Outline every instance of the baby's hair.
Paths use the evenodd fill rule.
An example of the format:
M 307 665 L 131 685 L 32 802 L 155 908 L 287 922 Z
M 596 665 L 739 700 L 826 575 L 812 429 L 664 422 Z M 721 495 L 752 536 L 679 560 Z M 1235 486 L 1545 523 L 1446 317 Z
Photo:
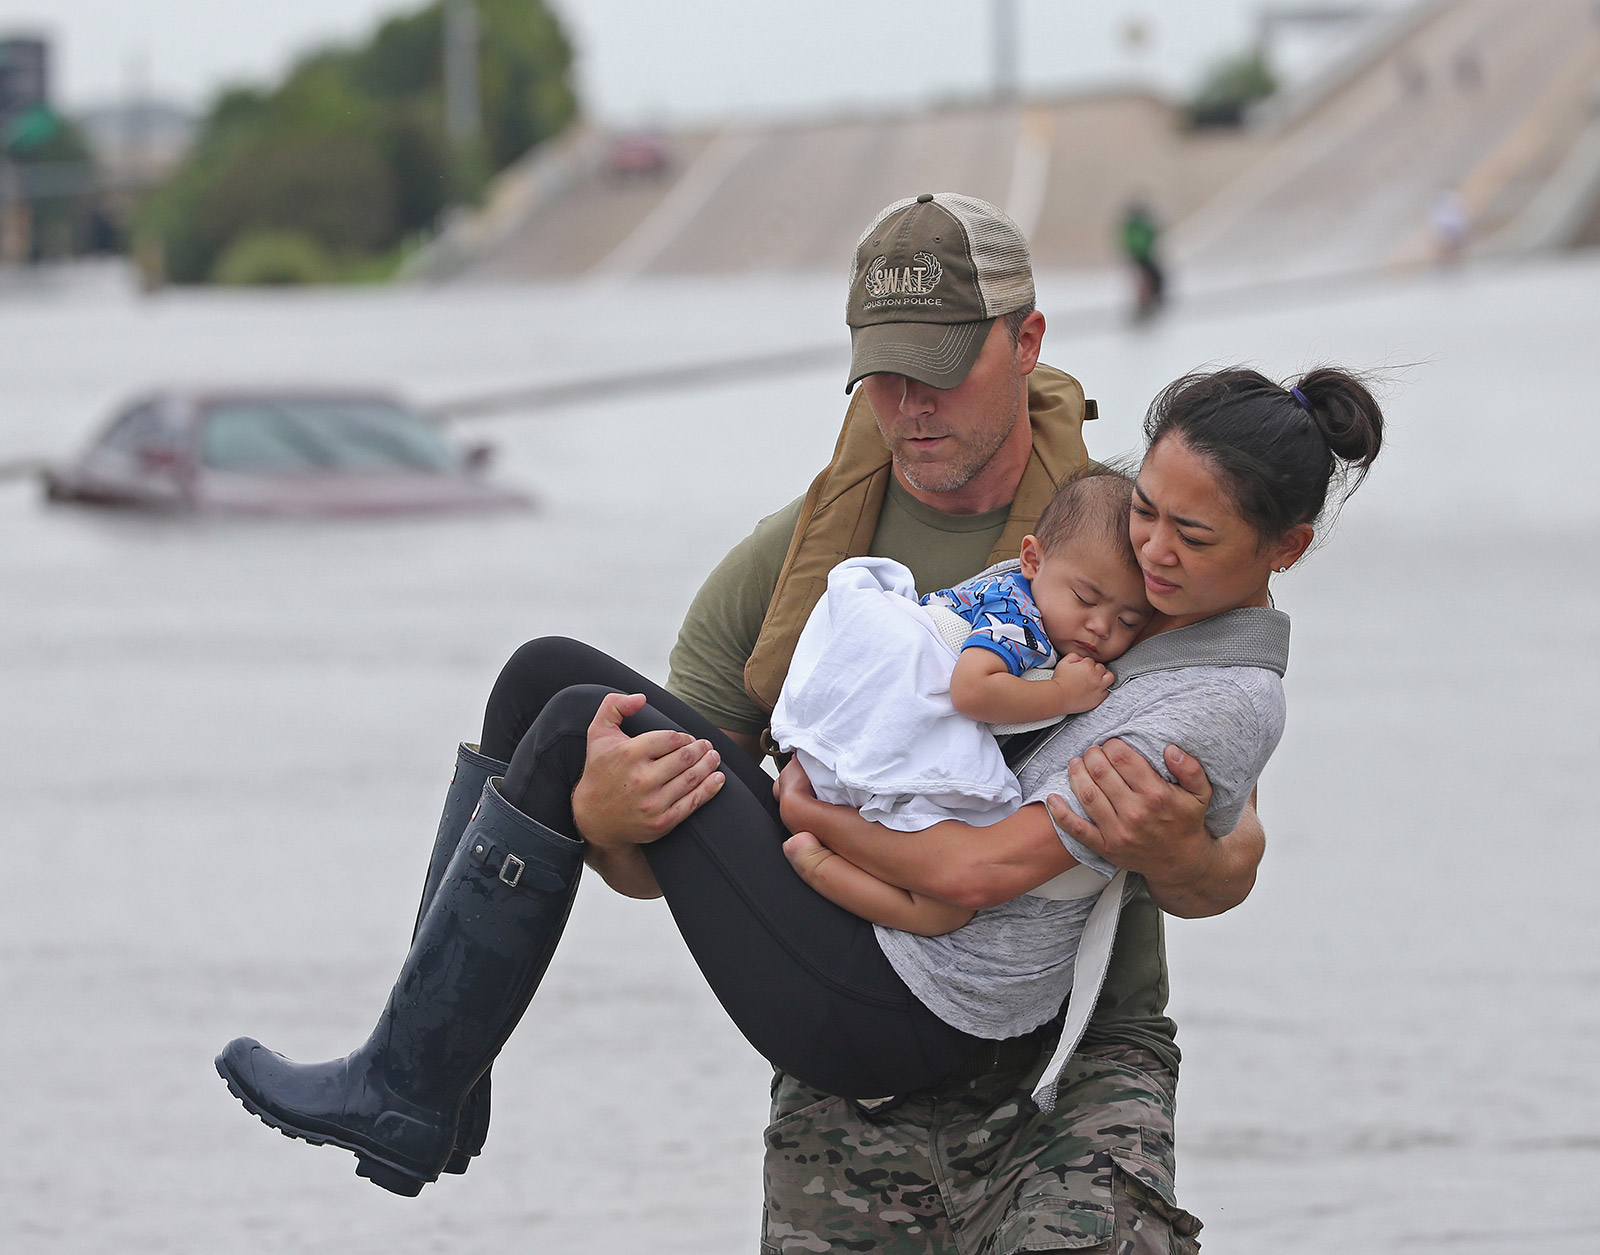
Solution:
M 1069 545 L 1089 538 L 1107 544 L 1132 567 L 1138 565 L 1129 535 L 1129 518 L 1133 485 L 1130 476 L 1106 467 L 1098 467 L 1059 485 L 1040 517 L 1033 533 L 1047 556 Z

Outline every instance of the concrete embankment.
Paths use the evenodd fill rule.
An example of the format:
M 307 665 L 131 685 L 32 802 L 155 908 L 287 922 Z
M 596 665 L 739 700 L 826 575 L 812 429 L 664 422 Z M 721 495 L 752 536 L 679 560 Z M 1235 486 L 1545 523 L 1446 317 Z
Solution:
M 437 277 L 520 280 L 586 277 L 619 281 L 645 275 L 839 269 L 870 215 L 896 198 L 926 190 L 960 189 L 1001 204 L 1029 231 L 1041 266 L 1104 266 L 1115 257 L 1114 225 L 1124 203 L 1135 194 L 1148 198 L 1173 220 L 1190 213 L 1254 158 L 1257 141 L 1246 134 L 1183 135 L 1173 106 L 1146 92 L 1128 90 L 1013 106 L 952 107 L 923 113 L 765 126 L 731 125 L 719 131 L 678 134 L 662 139 L 670 165 L 660 176 L 621 175 L 609 165 L 610 144 L 599 134 L 582 135 L 509 177 L 485 220 L 460 226 L 423 268 Z
M 1237 133 L 1185 133 L 1173 105 L 1145 91 L 1115 90 L 1011 105 L 969 104 L 902 114 L 777 124 L 734 122 L 720 129 L 660 136 L 665 165 L 658 173 L 625 175 L 615 167 L 615 136 L 576 131 L 503 176 L 485 212 L 454 224 L 416 268 L 425 278 L 485 281 L 588 279 L 617 282 L 644 276 L 838 270 L 871 213 L 892 199 L 926 190 L 961 189 L 1003 205 L 1031 236 L 1040 268 L 1099 268 L 1116 262 L 1115 222 L 1130 197 L 1147 199 L 1172 229 L 1173 258 L 1188 272 L 1248 277 L 1335 273 L 1424 264 L 1436 256 L 1433 210 L 1446 189 L 1458 196 L 1476 246 L 1502 251 L 1564 246 L 1595 233 L 1595 173 L 1579 159 L 1594 122 L 1600 69 L 1600 17 L 1586 0 L 1433 0 L 1378 26 L 1353 55 Z
M 1389 46 L 1376 50 L 1365 70 L 1264 142 L 1258 161 L 1200 213 L 1180 225 L 1175 241 L 1181 259 L 1192 268 L 1263 274 L 1313 274 L 1429 263 L 1437 254 L 1433 216 L 1440 195 L 1455 194 L 1474 242 L 1499 251 L 1526 229 L 1528 218 L 1592 119 L 1592 86 L 1600 72 L 1600 19 L 1591 5 L 1574 0 L 1528 5 L 1505 0 L 1461 0 L 1440 6 Z M 1553 247 L 1571 240 L 1547 235 L 1539 244 Z

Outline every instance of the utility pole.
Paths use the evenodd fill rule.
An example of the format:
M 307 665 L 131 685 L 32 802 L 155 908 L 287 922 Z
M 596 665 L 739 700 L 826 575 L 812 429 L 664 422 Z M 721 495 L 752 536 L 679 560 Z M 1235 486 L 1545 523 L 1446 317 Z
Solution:
M 1017 95 L 1017 54 L 1018 28 L 1016 6 L 1017 0 L 992 0 L 993 95 L 998 102 L 1007 103 L 1014 101 Z
M 446 0 L 444 34 L 444 84 L 446 129 L 456 164 L 458 197 L 466 190 L 467 174 L 478 153 L 481 135 L 481 111 L 478 72 L 479 26 L 476 0 Z
M 142 188 L 146 183 L 149 162 L 148 135 L 150 96 L 148 85 L 148 63 L 144 50 L 140 49 L 126 58 L 124 70 L 124 98 L 120 132 L 120 181 L 132 188 Z

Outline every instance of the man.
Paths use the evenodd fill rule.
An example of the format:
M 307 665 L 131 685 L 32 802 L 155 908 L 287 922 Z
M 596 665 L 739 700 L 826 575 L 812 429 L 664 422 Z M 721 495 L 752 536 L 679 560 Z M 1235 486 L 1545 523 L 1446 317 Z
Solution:
M 929 1090 L 867 1103 L 834 1098 L 779 1074 L 767 1142 L 765 1251 L 1073 1250 L 1113 1243 L 1118 1253 L 1193 1249 L 1198 1223 L 1173 1200 L 1171 1117 L 1178 1054 L 1168 1018 L 1160 910 L 1194 917 L 1229 910 L 1249 893 L 1264 845 L 1253 811 L 1235 832 L 1213 841 L 1201 822 L 1210 788 L 1198 763 L 1169 748 L 1173 787 L 1129 748 L 1114 741 L 1073 768 L 1072 782 L 1093 822 L 1057 815 L 1071 837 L 1147 882 L 1123 911 L 1110 970 L 1080 1051 L 1065 1072 L 1056 1114 L 1044 1115 L 1026 1097 L 1050 1053 L 1050 1027 L 996 1045 Z M 956 583 L 1015 550 L 1056 483 L 1086 463 L 1078 430 L 1087 409 L 1075 380 L 1038 363 L 1045 322 L 1036 310 L 1027 242 L 999 209 L 967 196 L 926 194 L 887 207 L 860 238 L 847 301 L 853 351 L 849 388 L 860 382 L 833 460 L 804 499 L 765 519 L 713 572 L 691 606 L 673 653 L 670 687 L 754 755 L 799 631 L 834 562 L 868 552 L 905 562 L 924 591 Z M 667 832 L 721 787 L 715 754 L 681 734 L 628 738 L 618 727 L 630 699 L 607 699 L 590 730 L 585 773 L 572 799 L 596 869 L 622 891 L 649 897 L 655 886 L 637 844 Z M 1007 853 L 1023 863 L 1060 861 L 1059 837 L 1046 830 L 1030 848 Z

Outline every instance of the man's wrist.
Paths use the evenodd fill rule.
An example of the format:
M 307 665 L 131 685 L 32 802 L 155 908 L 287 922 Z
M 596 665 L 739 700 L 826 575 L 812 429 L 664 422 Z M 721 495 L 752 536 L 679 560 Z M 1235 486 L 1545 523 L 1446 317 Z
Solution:
M 591 846 L 600 850 L 613 850 L 633 844 L 617 837 L 616 833 L 611 832 L 590 804 L 590 799 L 584 792 L 584 783 L 581 777 L 571 796 L 571 802 L 574 828 L 577 836 Z
M 1144 878 L 1154 892 L 1176 896 L 1189 896 L 1203 892 L 1216 867 L 1217 852 L 1212 848 L 1201 853 L 1199 857 L 1186 860 L 1185 864 L 1168 875 L 1152 875 L 1148 870 L 1144 874 Z
M 1218 839 L 1214 838 L 1204 826 L 1203 815 L 1196 817 L 1195 824 L 1179 836 L 1169 831 L 1155 848 L 1159 853 L 1159 863 L 1152 869 L 1140 869 L 1148 883 L 1181 892 L 1188 891 L 1203 885 L 1214 874 L 1220 852 Z
M 1206 917 L 1224 912 L 1237 905 L 1248 895 L 1253 879 L 1228 847 L 1232 834 L 1215 839 L 1207 833 L 1202 844 L 1196 846 L 1196 855 L 1168 877 L 1145 875 L 1152 898 L 1158 907 L 1170 914 L 1191 918 Z
M 592 845 L 599 845 L 591 835 L 591 822 L 588 812 L 587 801 L 583 793 L 584 785 L 582 776 L 574 787 L 570 799 L 574 829 L 578 837 Z

